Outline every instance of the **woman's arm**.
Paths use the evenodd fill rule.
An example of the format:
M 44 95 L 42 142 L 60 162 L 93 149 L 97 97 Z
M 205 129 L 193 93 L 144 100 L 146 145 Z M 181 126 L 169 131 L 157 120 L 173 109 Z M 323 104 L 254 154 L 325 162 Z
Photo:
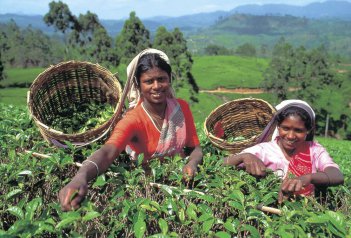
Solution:
M 202 163 L 202 159 L 203 155 L 201 147 L 198 144 L 192 151 L 189 156 L 189 160 L 187 164 L 183 167 L 183 172 L 184 178 L 194 177 L 195 174 L 197 170 L 198 165 Z
M 266 167 L 262 161 L 256 156 L 250 153 L 240 153 L 242 154 L 232 155 L 228 156 L 223 159 L 223 165 L 228 165 L 237 166 L 241 164 L 243 164 L 244 167 L 248 173 L 254 176 L 258 176 L 258 177 L 267 175 L 266 174 Z
M 329 182 L 327 186 L 335 186 L 340 185 L 344 183 L 344 177 L 340 170 L 338 168 L 332 167 L 329 167 L 325 168 L 324 172 L 328 177 L 328 182 Z M 316 185 L 320 185 L 318 184 L 318 180 L 314 179 L 313 181 L 312 179 L 312 183 Z
M 305 187 L 311 184 L 318 186 L 322 186 L 326 187 L 331 186 L 336 186 L 344 183 L 344 178 L 341 172 L 338 168 L 332 167 L 325 167 L 324 171 L 320 171 L 315 173 L 308 174 L 293 178 L 288 178 L 283 180 L 280 191 L 278 195 L 278 202 L 283 202 L 285 194 L 291 194 L 299 191 Z
M 187 102 L 181 99 L 178 99 L 178 101 L 184 114 L 186 127 L 186 142 L 185 146 L 191 151 L 189 155 L 189 159 L 187 164 L 183 167 L 183 175 L 184 179 L 192 178 L 195 174 L 197 170 L 198 165 L 202 163 L 202 159 L 203 155 L 202 150 L 199 144 L 200 144 L 198 137 L 192 113 L 189 106 Z
M 83 166 L 79 169 L 77 173 L 70 182 L 65 187 L 60 190 L 59 195 L 60 204 L 63 211 L 75 210 L 75 209 L 79 208 L 80 204 L 84 199 L 88 191 L 88 182 L 93 179 L 107 170 L 109 166 L 113 163 L 114 159 L 119 156 L 120 153 L 117 148 L 113 145 L 109 144 L 105 144 L 98 150 L 93 153 L 87 160 L 83 162 Z M 86 162 L 90 160 L 92 162 Z

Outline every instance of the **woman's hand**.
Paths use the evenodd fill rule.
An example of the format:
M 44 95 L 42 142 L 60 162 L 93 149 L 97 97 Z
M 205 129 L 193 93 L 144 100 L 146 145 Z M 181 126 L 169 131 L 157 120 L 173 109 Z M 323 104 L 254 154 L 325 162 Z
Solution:
M 65 211 L 75 210 L 79 208 L 81 203 L 84 199 L 88 191 L 88 183 L 84 179 L 77 177 L 75 177 L 72 181 L 59 191 L 59 199 L 61 206 L 62 210 Z
M 242 160 L 247 173 L 248 173 L 256 177 L 262 177 L 266 175 L 266 167 L 262 161 L 260 159 L 253 155 L 249 154 L 245 154 L 243 157 L 243 160 Z
M 262 177 L 266 175 L 266 167 L 262 161 L 256 156 L 254 154 L 248 153 L 240 153 L 242 154 L 231 155 L 223 159 L 223 165 L 229 165 L 241 167 L 244 167 L 247 173 L 257 177 Z
M 197 171 L 198 165 L 202 163 L 202 156 L 203 156 L 201 147 L 200 146 L 196 146 L 196 147 L 191 149 L 191 152 L 189 156 L 189 160 L 187 164 L 183 167 L 183 180 L 187 182 L 188 183 L 192 180 L 195 175 Z
M 312 175 L 311 174 L 307 174 L 305 175 L 293 178 L 288 178 L 284 179 L 281 185 L 280 190 L 278 194 L 278 202 L 281 203 L 286 199 L 294 195 L 295 192 L 299 192 L 302 189 L 311 184 L 312 179 Z
M 183 178 L 186 180 L 190 179 L 194 177 L 197 171 L 197 165 L 196 165 L 190 161 L 190 162 L 187 163 L 183 168 Z
M 59 200 L 63 211 L 75 210 L 79 208 L 81 203 L 84 199 L 88 191 L 88 182 L 95 178 L 100 174 L 106 171 L 116 157 L 118 157 L 120 153 L 117 148 L 117 147 L 111 144 L 104 144 L 99 150 L 95 151 L 89 159 L 91 162 L 85 163 L 83 162 L 81 167 L 75 176 L 70 183 L 60 190 L 59 195 Z

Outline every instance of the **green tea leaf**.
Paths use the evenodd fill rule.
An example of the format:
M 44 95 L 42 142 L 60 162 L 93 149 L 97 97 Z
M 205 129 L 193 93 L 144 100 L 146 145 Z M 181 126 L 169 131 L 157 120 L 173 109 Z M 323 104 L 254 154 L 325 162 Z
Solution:
M 101 214 L 98 212 L 95 211 L 91 211 L 87 213 L 82 219 L 84 221 L 88 221 L 100 216 Z
M 231 201 L 227 203 L 229 204 L 228 205 L 240 211 L 243 211 L 244 210 L 244 206 L 240 203 L 236 201 Z
M 25 215 L 26 219 L 32 220 L 34 216 L 36 213 L 37 208 L 40 206 L 42 206 L 42 199 L 40 198 L 36 198 L 32 200 L 26 205 L 26 213 Z
M 139 220 L 134 224 L 133 229 L 134 232 L 136 237 L 139 238 L 143 237 L 146 230 L 146 224 L 143 220 Z
M 345 224 L 345 220 L 343 214 L 337 213 L 339 212 L 329 211 L 324 212 L 331 218 L 330 221 L 335 227 L 338 231 L 344 234 L 346 234 L 346 230 L 345 229 L 346 225 Z
M 212 211 L 211 207 L 208 206 L 208 205 L 201 203 L 203 204 L 199 204 L 198 207 L 202 214 L 203 213 L 212 213 Z
M 237 233 L 236 225 L 233 223 L 229 221 L 227 221 L 224 223 L 224 227 L 229 231 L 235 233 Z
M 45 231 L 52 233 L 56 232 L 55 231 L 54 226 L 50 224 L 45 224 L 44 222 L 40 222 L 38 225 L 38 231 L 37 229 L 36 234 L 39 234 Z
M 314 216 L 308 218 L 306 221 L 307 223 L 320 224 L 327 223 L 329 221 L 329 217 L 325 215 L 320 216 L 316 215 L 312 215 Z
M 161 188 L 167 195 L 172 196 L 173 192 L 171 188 L 170 187 L 166 185 L 162 185 Z
M 210 203 L 214 202 L 215 201 L 217 200 L 212 196 L 208 195 L 201 195 L 200 197 L 206 201 Z
M 244 226 L 243 224 L 241 228 L 240 226 L 240 231 L 249 231 L 250 233 L 250 237 L 257 237 L 259 238 L 260 236 L 258 230 L 254 227 L 250 225 L 246 224 L 244 224 Z
M 161 208 L 159 204 L 160 203 L 158 203 L 155 201 L 150 201 L 150 205 L 156 209 L 157 210 L 161 210 Z
M 15 189 L 11 191 L 12 192 L 7 193 L 6 197 L 5 195 L 6 199 L 9 199 L 17 195 L 18 194 L 19 194 L 23 191 L 20 189 Z
M 215 236 L 219 238 L 231 238 L 231 235 L 229 233 L 222 231 L 215 233 Z
M 21 208 L 20 208 L 16 206 L 11 206 L 13 207 L 10 207 L 6 210 L 8 211 L 13 215 L 19 218 L 20 219 L 24 219 L 24 214 Z
M 101 187 L 105 185 L 106 183 L 106 179 L 104 175 L 100 175 L 102 176 L 98 176 L 96 180 L 92 186 L 94 188 Z
M 210 214 L 206 213 L 202 215 L 201 215 L 198 220 L 198 222 L 202 222 L 206 221 L 210 219 L 213 219 L 213 216 Z
M 187 208 L 186 212 L 188 217 L 192 220 L 196 220 L 197 219 L 197 215 L 196 210 L 195 212 L 196 207 L 193 203 L 190 203 Z M 193 207 L 195 206 L 195 208 Z
M 202 230 L 204 233 L 208 233 L 212 227 L 214 223 L 215 219 L 213 218 L 210 219 L 205 221 L 204 221 L 202 226 Z
M 182 223 L 185 221 L 185 213 L 183 208 L 181 208 L 178 213 L 179 218 Z
M 162 232 L 162 234 L 166 235 L 168 232 L 168 225 L 166 221 L 162 218 L 161 217 L 158 221 L 159 226 Z
M 244 198 L 245 198 L 243 193 L 239 190 L 235 190 L 228 196 L 232 199 L 236 201 L 239 201 L 242 205 L 244 202 Z
M 340 237 L 345 237 L 345 233 L 342 233 L 331 224 L 329 222 L 328 226 L 327 226 L 329 231 L 333 234 L 335 235 L 333 236 Z
M 156 211 L 157 209 L 154 207 L 149 206 L 151 205 L 145 204 L 141 204 L 140 207 L 146 210 L 152 211 Z
M 62 220 L 57 224 L 55 228 L 57 229 L 61 229 L 72 226 L 74 223 L 76 221 L 80 219 L 80 217 L 68 217 Z

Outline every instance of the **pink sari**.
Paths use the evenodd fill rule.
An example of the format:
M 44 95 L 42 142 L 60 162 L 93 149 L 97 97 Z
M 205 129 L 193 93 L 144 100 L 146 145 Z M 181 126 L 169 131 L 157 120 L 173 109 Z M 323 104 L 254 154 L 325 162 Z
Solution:
M 185 119 L 183 113 L 179 104 L 176 99 L 172 98 L 167 98 L 167 106 L 163 123 L 158 144 L 155 152 L 152 156 L 152 158 L 159 157 L 157 158 L 162 158 L 166 156 L 172 157 L 176 154 L 182 153 L 183 149 L 185 145 L 186 137 L 186 130 Z

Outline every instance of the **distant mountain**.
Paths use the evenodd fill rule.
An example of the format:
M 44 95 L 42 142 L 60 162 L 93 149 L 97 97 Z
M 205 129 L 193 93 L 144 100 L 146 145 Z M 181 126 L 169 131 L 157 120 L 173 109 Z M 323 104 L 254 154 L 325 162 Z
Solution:
M 331 0 L 333 1 L 320 2 L 312 3 L 302 7 L 281 4 L 249 5 L 240 6 L 228 11 L 219 11 L 207 13 L 202 13 L 177 17 L 158 16 L 150 18 L 141 19 L 144 25 L 153 33 L 156 31 L 159 26 L 165 26 L 167 29 L 172 30 L 176 27 L 180 28 L 185 34 L 191 33 L 200 29 L 208 27 L 227 17 L 236 13 L 241 13 L 255 15 L 273 15 L 282 16 L 287 15 L 317 19 L 328 18 L 332 18 L 346 20 L 351 20 L 351 2 L 345 1 Z M 11 18 L 21 27 L 26 27 L 30 25 L 34 28 L 40 29 L 44 32 L 50 34 L 54 33 L 53 27 L 48 27 L 43 20 L 43 16 L 37 15 L 32 16 L 12 14 L 0 14 L 0 23 L 8 22 Z M 113 20 L 99 19 L 111 36 L 115 37 L 119 33 L 123 26 L 125 20 Z
M 172 30 L 177 27 L 181 29 L 185 33 L 198 30 L 197 29 L 209 26 L 215 23 L 217 20 L 230 15 L 230 12 L 220 11 L 208 13 L 201 13 L 192 15 L 188 15 L 179 17 L 170 17 L 160 16 L 144 19 L 142 21 L 146 28 L 152 33 L 156 32 L 157 28 L 163 26 L 170 30 Z M 37 15 L 28 15 L 6 14 L 0 14 L 0 23 L 8 23 L 11 19 L 15 21 L 18 26 L 24 28 L 30 25 L 34 28 L 39 29 L 48 34 L 51 34 L 55 32 L 53 27 L 50 27 L 45 24 L 43 20 L 43 16 Z M 123 27 L 125 20 L 112 20 L 100 19 L 103 26 L 104 26 L 111 36 L 115 37 L 119 33 Z
M 43 16 L 39 15 L 29 15 L 9 14 L 0 14 L 0 23 L 6 23 L 12 21 L 10 20 L 14 20 L 17 25 L 22 28 L 28 27 L 30 25 L 34 28 L 42 30 L 43 32 L 50 33 L 54 32 L 53 28 L 46 25 L 43 20 Z
M 222 11 L 215 11 L 217 12 L 204 13 L 200 13 L 191 15 L 187 15 L 178 17 L 166 18 L 164 19 L 157 17 L 150 18 L 145 20 L 146 21 L 151 20 L 155 22 L 160 23 L 168 29 L 172 29 L 176 27 L 186 30 L 192 30 L 209 26 L 215 23 L 217 20 L 228 16 L 232 14 L 230 12 Z
M 288 15 L 300 17 L 313 18 L 321 19 L 322 18 L 334 18 L 338 19 L 351 20 L 351 2 L 334 0 L 332 1 L 320 2 L 312 3 L 308 5 L 304 6 L 294 6 L 283 4 L 276 4 L 254 5 L 248 5 L 240 6 L 230 11 L 232 13 L 239 13 L 257 15 Z
M 332 52 L 349 57 L 351 54 L 351 2 L 345 1 L 332 1 L 314 3 L 300 7 L 281 4 L 251 5 L 244 5 L 228 11 L 221 11 L 188 15 L 177 17 L 158 16 L 145 19 L 141 19 L 146 28 L 154 35 L 159 26 L 165 26 L 169 31 L 177 27 L 183 32 L 188 41 L 188 47 L 194 53 L 203 53 L 205 47 L 211 44 L 223 46 L 229 49 L 234 49 L 243 44 L 249 42 L 262 52 L 273 47 L 275 43 L 280 37 L 284 37 L 298 47 L 301 45 L 307 48 L 317 47 L 323 44 Z M 11 14 L 0 14 L 0 31 L 1 29 L 1 23 L 7 22 L 13 19 L 19 26 L 24 28 L 30 25 L 34 28 L 39 29 L 48 34 L 52 34 L 55 32 L 53 27 L 48 27 L 43 20 L 43 16 L 36 15 L 30 16 Z M 115 37 L 121 30 L 124 24 L 125 20 L 113 20 L 99 19 L 112 37 Z

